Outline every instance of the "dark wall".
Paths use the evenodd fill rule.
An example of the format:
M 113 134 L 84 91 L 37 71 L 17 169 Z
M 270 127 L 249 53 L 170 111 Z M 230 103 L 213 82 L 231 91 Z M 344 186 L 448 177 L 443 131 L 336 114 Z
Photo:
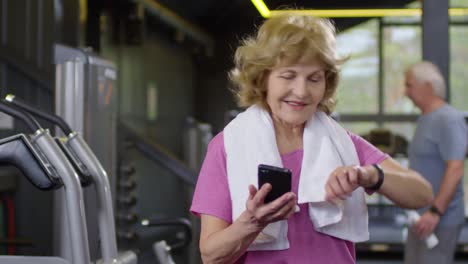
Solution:
M 144 41 L 140 45 L 114 44 L 108 33 L 103 34 L 101 55 L 116 62 L 119 76 L 118 80 L 119 88 L 119 109 L 121 118 L 133 120 L 144 126 L 154 139 L 176 154 L 181 156 L 182 147 L 181 143 L 184 121 L 186 117 L 194 113 L 194 94 L 196 69 L 190 52 L 161 36 L 155 33 L 147 32 Z M 155 120 L 148 119 L 147 112 L 147 88 L 155 85 L 157 92 L 157 116 Z
M 54 36 L 54 0 L 35 1 L 17 0 L 0 0 L 0 94 L 3 98 L 7 93 L 13 93 L 23 98 L 28 102 L 49 111 L 53 110 L 53 103 L 52 83 L 53 75 L 52 52 L 52 44 Z M 11 193 L 14 200 L 16 212 L 16 236 L 32 241 L 32 246 L 17 247 L 17 254 L 51 255 L 52 213 L 52 192 L 42 192 L 34 188 L 18 171 L 15 176 L 17 185 Z M 28 132 L 21 122 L 14 122 L 13 129 L 3 128 L 0 132 L 1 137 L 21 132 Z
M 52 44 L 54 36 L 54 0 L 35 1 L 17 0 L 19 1 L 7 0 L 0 0 L 0 23 L 1 27 L 0 58 L 9 67 L 14 67 L 16 71 L 22 72 L 35 81 L 40 83 L 45 86 L 50 87 L 53 75 L 52 58 Z
M 214 133 L 216 133 L 222 130 L 224 126 L 224 115 L 226 111 L 237 108 L 233 93 L 231 91 L 233 87 L 228 78 L 228 72 L 234 67 L 233 59 L 236 48 L 240 43 L 242 38 L 246 37 L 249 33 L 236 32 L 232 32 L 218 37 L 216 42 L 215 55 L 209 58 L 200 58 L 199 66 L 200 64 L 199 75 L 197 76 L 196 105 L 196 115 L 199 120 L 212 124 Z
M 52 234 L 53 220 L 51 208 L 52 208 L 53 191 L 46 192 L 38 190 L 18 171 L 15 175 L 17 185 L 11 194 L 15 202 L 16 232 L 16 237 L 32 241 L 32 246 L 17 247 L 17 254 L 34 255 L 48 255 L 52 254 Z M 0 77 L 0 93 L 2 97 L 8 93 L 13 93 L 30 103 L 38 106 L 45 110 L 52 111 L 52 95 L 50 87 L 45 87 L 14 68 L 8 66 L 4 63 L 0 63 L 6 73 Z M 17 133 L 30 133 L 20 121 L 14 122 L 14 129 L 1 129 L 0 134 L 0 138 Z M 48 124 L 43 123 L 46 127 Z
M 115 62 L 118 68 L 119 102 L 119 115 L 122 121 L 136 126 L 146 136 L 156 143 L 161 145 L 181 160 L 182 154 L 182 143 L 185 119 L 194 114 L 195 82 L 198 71 L 190 50 L 180 45 L 166 35 L 146 25 L 142 42 L 138 44 L 128 44 L 125 40 L 116 41 L 124 32 L 114 32 L 123 28 L 112 28 L 111 17 L 106 17 L 106 26 L 101 33 L 101 55 Z M 149 159 L 134 149 L 119 152 L 121 165 L 134 165 L 136 172 L 132 177 L 137 182 L 137 186 L 133 193 L 137 198 L 136 206 L 129 208 L 117 209 L 116 214 L 127 212 L 136 213 L 139 218 L 150 217 L 189 217 L 188 209 L 191 199 L 184 191 L 187 186 L 175 175 L 162 166 Z M 152 243 L 161 239 L 166 239 L 168 228 L 155 228 L 143 229 L 137 225 L 130 226 L 117 223 L 117 230 L 137 232 L 138 236 L 134 241 L 119 240 L 119 248 L 124 249 L 133 249 L 138 248 L 142 253 L 139 260 L 143 263 L 150 263 L 155 260 L 151 248 Z M 148 87 L 157 87 L 156 118 L 152 119 L 148 114 Z M 187 261 L 187 254 L 185 253 L 178 257 L 180 263 L 196 263 Z M 198 247 L 196 242 L 192 247 Z
M 184 122 L 187 116 L 195 116 L 201 121 L 212 123 L 216 131 L 223 127 L 224 112 L 235 107 L 232 95 L 228 90 L 227 72 L 232 66 L 232 50 L 238 43 L 238 35 L 233 35 L 221 38 L 215 49 L 216 53 L 214 57 L 195 57 L 192 50 L 159 33 L 152 29 L 146 28 L 143 40 L 139 45 L 130 45 L 123 42 L 116 42 L 110 25 L 101 31 L 100 55 L 115 62 L 118 68 L 119 102 L 120 118 L 134 121 L 144 128 L 148 136 L 164 146 L 178 157 L 182 157 L 182 138 L 184 131 Z M 73 46 L 78 45 L 80 37 L 78 17 L 79 13 L 78 0 L 0 0 L 0 94 L 13 93 L 35 106 L 47 111 L 54 111 L 54 84 L 53 43 L 58 42 Z M 140 183 L 138 190 L 139 205 L 136 209 L 141 217 L 150 215 L 187 216 L 191 198 L 184 194 L 186 186 L 167 171 L 138 155 L 134 155 L 135 162 L 143 168 L 137 171 L 136 177 Z M 18 177 L 17 189 L 13 192 L 16 204 L 18 236 L 32 241 L 34 245 L 21 248 L 19 254 L 52 255 L 52 192 L 41 192 L 36 190 L 22 177 Z M 149 86 L 157 86 L 157 118 L 152 121 L 147 119 L 147 90 Z M 21 123 L 15 123 L 14 129 L 0 130 L 1 137 L 25 130 Z

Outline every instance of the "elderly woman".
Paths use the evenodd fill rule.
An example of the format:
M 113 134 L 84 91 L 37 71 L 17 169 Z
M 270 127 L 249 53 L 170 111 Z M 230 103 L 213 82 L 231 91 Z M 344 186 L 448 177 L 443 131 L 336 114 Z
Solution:
M 238 87 L 237 95 L 240 106 L 248 108 L 226 126 L 210 143 L 194 194 L 191 212 L 201 216 L 200 250 L 204 263 L 355 263 L 354 243 L 367 240 L 369 236 L 367 210 L 364 197 L 366 192 L 379 192 L 401 207 L 416 208 L 428 205 L 433 198 L 431 186 L 418 173 L 404 168 L 360 137 L 345 130 L 329 117 L 335 102 L 334 97 L 339 77 L 338 68 L 344 61 L 336 56 L 334 27 L 328 20 L 307 16 L 289 14 L 274 17 L 268 20 L 260 27 L 257 35 L 244 41 L 236 51 L 234 68 L 231 73 L 231 78 Z M 257 167 L 260 163 L 287 168 L 292 171 L 292 190 L 269 203 L 263 201 L 272 188 L 271 184 L 257 185 Z

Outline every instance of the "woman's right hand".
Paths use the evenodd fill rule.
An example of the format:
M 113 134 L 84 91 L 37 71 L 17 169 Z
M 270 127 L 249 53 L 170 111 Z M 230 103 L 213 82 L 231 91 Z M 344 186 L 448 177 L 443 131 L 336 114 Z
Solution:
M 222 219 L 206 214 L 202 214 L 201 223 L 200 250 L 202 257 L 204 263 L 234 263 L 247 249 L 252 242 L 257 238 L 259 233 L 270 223 L 289 218 L 295 211 L 296 203 L 296 194 L 289 192 L 269 203 L 265 204 L 264 200 L 266 196 L 271 190 L 271 184 L 264 184 L 258 191 L 254 185 L 249 185 L 249 197 L 246 203 L 246 209 L 233 223 L 229 223 Z
M 296 196 L 293 192 L 289 192 L 284 194 L 280 197 L 273 201 L 265 204 L 264 200 L 268 193 L 271 191 L 272 187 L 271 185 L 267 183 L 262 186 L 258 191 L 255 186 L 251 185 L 249 187 L 249 197 L 246 203 L 246 211 L 253 220 L 262 228 L 270 223 L 278 221 L 287 219 L 293 214 L 294 214 L 297 201 Z

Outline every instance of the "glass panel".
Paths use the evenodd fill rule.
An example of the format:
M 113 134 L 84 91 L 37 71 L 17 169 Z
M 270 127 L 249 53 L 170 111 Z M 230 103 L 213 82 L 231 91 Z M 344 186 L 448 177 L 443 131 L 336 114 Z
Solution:
M 450 8 L 468 8 L 468 0 L 450 0 L 449 3 Z M 450 21 L 453 22 L 467 22 L 468 20 L 468 15 L 464 15 L 466 14 L 462 15 L 455 15 L 457 16 L 452 15 L 450 18 Z
M 370 122 L 357 122 L 355 123 L 344 123 L 343 126 L 350 131 L 359 134 L 376 147 L 382 151 L 394 157 L 402 158 L 406 158 L 407 154 L 407 150 L 410 140 L 413 136 L 415 128 L 415 124 L 411 122 L 385 122 L 382 127 L 377 127 L 376 123 Z
M 373 122 L 340 122 L 341 125 L 347 130 L 353 133 L 361 136 L 369 133 L 372 129 L 377 128 L 377 123 Z
M 339 84 L 337 94 L 338 104 L 336 110 L 341 113 L 377 113 L 378 109 L 377 93 L 378 89 L 378 66 L 379 62 L 378 55 L 378 22 L 376 18 L 364 23 L 343 32 L 337 36 L 337 47 L 338 51 L 341 56 L 346 56 L 350 55 L 350 59 L 342 66 L 341 73 L 341 80 Z
M 456 23 L 468 23 L 468 15 L 464 15 L 462 16 L 451 16 L 450 18 L 450 22 L 453 23 L 453 22 Z
M 421 43 L 421 31 L 420 27 L 414 26 L 388 26 L 384 28 L 383 37 L 383 47 L 384 51 L 383 72 L 384 100 L 384 113 L 418 113 L 419 111 L 409 99 L 405 96 L 404 77 L 404 71 L 406 67 L 412 63 L 420 61 L 422 56 Z
M 383 124 L 382 128 L 390 130 L 393 134 L 397 135 L 402 136 L 409 142 L 412 138 L 416 127 L 416 123 L 410 122 L 387 122 Z M 358 135 L 364 135 L 369 133 L 373 129 L 377 128 L 378 126 L 376 122 L 340 122 L 341 125 L 347 130 Z
M 468 7 L 468 0 L 449 0 L 449 6 L 452 7 Z
M 412 17 L 384 17 L 383 20 L 386 23 L 414 23 L 422 21 L 420 16 L 414 16 Z M 422 8 L 422 6 L 421 1 L 415 1 L 406 5 L 406 8 Z
M 416 125 L 416 123 L 410 122 L 388 122 L 384 123 L 383 127 L 388 129 L 393 132 L 393 134 L 401 136 L 405 138 L 408 142 L 412 140 L 415 131 Z
M 468 15 L 457 15 L 455 16 L 451 16 L 450 18 L 450 22 L 453 23 L 468 23 Z
M 386 23 L 417 23 L 421 22 L 421 16 L 405 17 L 396 16 L 394 17 L 383 17 L 383 22 Z M 450 8 L 468 8 L 468 0 L 450 0 L 449 5 Z M 464 15 L 453 15 L 449 18 L 451 22 L 456 22 L 467 21 L 468 19 L 468 15 L 462 14 Z M 422 8 L 422 4 L 420 3 L 423 1 L 416 1 L 406 5 L 406 8 Z
M 450 101 L 454 107 L 462 111 L 468 111 L 468 90 L 467 86 L 468 78 L 467 74 L 468 70 L 468 64 L 465 62 L 468 61 L 468 46 L 465 44 L 468 43 L 468 27 L 464 26 L 450 26 L 450 63 L 451 61 L 450 70 Z
M 408 23 L 406 24 L 420 23 L 421 21 L 421 16 L 404 17 L 396 16 L 394 17 L 384 17 L 383 19 L 383 23 L 396 23 L 401 24 Z

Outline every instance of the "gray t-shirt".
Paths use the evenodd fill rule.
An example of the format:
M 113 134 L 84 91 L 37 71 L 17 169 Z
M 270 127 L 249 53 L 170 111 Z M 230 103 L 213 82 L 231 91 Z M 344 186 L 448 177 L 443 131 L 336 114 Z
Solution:
M 417 123 L 417 127 L 412 141 L 409 146 L 408 152 L 409 156 L 410 168 L 418 172 L 432 184 L 434 195 L 438 193 L 441 182 L 445 173 L 447 160 L 464 160 L 467 147 L 468 135 L 466 123 L 462 114 L 452 107 L 447 104 L 432 112 L 421 116 L 420 116 Z M 445 226 L 461 224 L 464 220 L 463 178 L 458 185 L 454 196 L 442 218 L 439 225 Z M 428 208 L 420 209 L 420 213 L 424 212 Z

